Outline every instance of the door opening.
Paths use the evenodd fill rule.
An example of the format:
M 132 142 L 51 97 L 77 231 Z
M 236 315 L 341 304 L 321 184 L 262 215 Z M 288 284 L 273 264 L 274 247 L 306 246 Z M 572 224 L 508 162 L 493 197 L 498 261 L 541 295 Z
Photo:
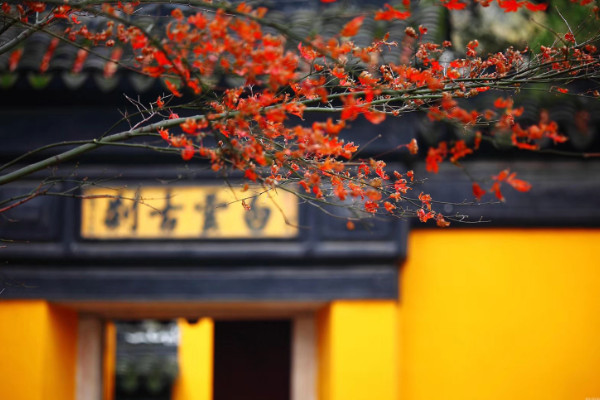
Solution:
M 292 336 L 292 320 L 246 320 L 244 321 L 215 321 L 214 340 L 214 395 L 213 400 L 234 400 L 238 399 L 251 400 L 290 400 Z
M 288 311 L 288 315 L 269 315 L 265 313 L 225 313 L 198 318 L 194 316 L 172 320 L 160 320 L 108 318 L 103 320 L 94 316 L 80 317 L 80 329 L 77 377 L 77 400 L 184 400 L 192 397 L 204 400 L 316 400 L 316 369 L 317 365 L 315 313 L 310 311 L 294 314 Z
M 115 385 L 115 400 L 170 400 L 173 384 L 178 374 L 178 359 L 179 331 L 176 321 L 169 321 L 144 320 L 127 322 L 122 321 L 115 323 L 117 340 L 116 346 Z

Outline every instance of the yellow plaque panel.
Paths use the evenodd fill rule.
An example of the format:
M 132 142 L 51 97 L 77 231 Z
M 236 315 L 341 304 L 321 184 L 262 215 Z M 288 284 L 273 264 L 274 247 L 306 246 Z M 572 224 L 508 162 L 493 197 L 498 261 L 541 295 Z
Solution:
M 143 186 L 139 188 L 85 188 L 83 194 L 81 217 L 81 237 L 89 239 L 200 239 L 291 238 L 298 235 L 298 200 L 294 194 L 281 190 L 265 192 L 262 188 L 251 188 L 247 191 L 223 186 L 172 186 Z

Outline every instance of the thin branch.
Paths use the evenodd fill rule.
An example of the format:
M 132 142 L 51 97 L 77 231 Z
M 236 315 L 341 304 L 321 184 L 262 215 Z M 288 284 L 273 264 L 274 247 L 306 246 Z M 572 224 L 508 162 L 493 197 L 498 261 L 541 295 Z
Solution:
M 5 43 L 0 46 L 0 55 L 10 51 L 26 40 L 32 35 L 36 32 L 42 30 L 44 26 L 49 22 L 49 16 L 46 17 L 41 21 L 39 23 L 33 24 L 24 23 L 17 18 L 2 13 L 5 17 L 10 19 L 15 23 L 19 23 L 29 27 L 29 29 L 24 30 L 11 40 Z
M 39 191 L 41 190 L 36 190 L 36 191 L 28 195 L 24 198 L 19 201 L 16 202 L 2 208 L 0 208 L 0 214 L 1 214 L 7 211 L 23 204 L 35 198 L 45 194 L 47 193 L 47 190 Z
M 23 154 L 4 164 L 0 167 L 0 171 L 4 170 L 11 166 L 16 164 L 22 160 L 36 154 L 52 148 L 67 146 L 80 145 L 90 143 L 90 140 L 78 140 L 76 141 L 66 141 L 54 143 L 46 145 L 40 147 Z

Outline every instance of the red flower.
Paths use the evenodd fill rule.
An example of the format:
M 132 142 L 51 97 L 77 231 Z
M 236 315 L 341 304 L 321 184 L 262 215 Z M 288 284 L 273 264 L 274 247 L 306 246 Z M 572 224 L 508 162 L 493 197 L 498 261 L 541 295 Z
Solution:
M 255 171 L 249 168 L 245 170 L 244 176 L 249 179 L 253 181 L 256 181 L 258 177 L 258 176 Z
M 351 37 L 356 35 L 360 29 L 365 18 L 365 16 L 358 16 L 360 17 L 356 17 L 347 23 L 346 23 L 339 34 L 343 37 Z
M 526 3 L 525 4 L 526 8 L 533 12 L 541 11 L 545 11 L 549 5 L 544 3 L 536 4 L 528 2 Z
M 181 129 L 186 133 L 191 134 L 196 134 L 198 127 L 196 120 L 189 118 L 187 119 L 186 119 L 184 123 L 180 124 Z
M 416 139 L 414 137 L 407 146 L 410 153 L 414 155 L 418 153 L 418 144 Z
M 418 197 L 418 199 L 423 203 L 421 204 L 429 210 L 431 210 L 431 203 L 432 199 L 430 195 L 429 194 L 425 194 L 421 192 Z
M 466 146 L 466 144 L 464 140 L 458 140 L 450 151 L 452 155 L 450 159 L 450 161 L 454 163 L 455 162 L 469 154 L 473 153 L 473 150 Z
M 402 12 L 395 9 L 387 3 L 384 6 L 384 10 L 380 10 L 375 13 L 374 20 L 384 20 L 388 21 L 394 19 L 399 19 L 404 20 L 411 16 L 409 11 Z
M 392 204 L 391 203 L 386 201 L 384 204 L 385 207 L 388 212 L 393 213 L 393 210 L 396 209 L 396 206 Z
M 500 187 L 500 182 L 497 181 L 496 183 L 495 181 L 490 190 L 490 192 L 494 193 L 497 199 L 503 202 L 505 201 L 505 199 L 501 192 Z
M 494 103 L 494 107 L 499 108 L 508 108 L 512 107 L 513 103 L 513 100 L 509 98 L 510 99 L 505 99 L 501 97 L 500 97 L 496 99 Z
M 529 191 L 531 188 L 531 184 L 523 180 L 515 178 L 516 174 L 514 172 L 508 176 L 506 180 L 506 182 L 512 186 L 512 187 L 518 191 L 525 192 Z
M 518 11 L 520 7 L 525 3 L 521 2 L 517 2 L 516 0 L 505 0 L 499 2 L 500 7 L 503 8 L 505 12 L 514 12 Z
M 466 3 L 463 3 L 457 0 L 450 0 L 446 1 L 442 0 L 442 5 L 446 8 L 450 10 L 460 10 L 464 9 L 467 5 Z
M 473 183 L 472 188 L 474 197 L 475 197 L 477 201 L 481 201 L 480 200 L 486 193 L 487 192 L 483 190 L 478 183 Z
M 434 217 L 434 213 L 431 211 L 430 211 L 426 213 L 425 210 L 421 209 L 420 208 L 417 212 L 417 216 L 418 216 L 420 221 L 422 222 L 426 222 L 430 219 Z
M 436 216 L 436 225 L 439 227 L 448 227 L 450 224 L 450 222 L 449 222 L 444 219 L 443 215 L 438 213 Z
M 158 131 L 160 135 L 163 140 L 169 141 L 169 137 L 170 137 L 168 129 L 159 128 Z
M 169 90 L 173 93 L 174 96 L 178 97 L 182 97 L 182 95 L 179 91 L 176 85 L 175 85 L 171 82 L 169 80 L 165 80 L 165 84 Z
M 181 155 L 183 160 L 187 161 L 193 158 L 194 153 L 194 149 L 193 146 L 189 145 L 188 145 L 182 150 Z
M 575 43 L 575 36 L 571 33 L 569 32 L 564 35 L 565 40 L 567 40 L 569 42 Z
M 440 142 L 437 148 L 430 147 L 426 159 L 426 171 L 436 173 L 439 171 L 439 163 L 441 163 L 447 155 L 447 146 L 446 142 Z
M 365 205 L 365 210 L 370 213 L 376 213 L 378 208 L 378 204 L 372 201 L 366 201 L 364 207 Z

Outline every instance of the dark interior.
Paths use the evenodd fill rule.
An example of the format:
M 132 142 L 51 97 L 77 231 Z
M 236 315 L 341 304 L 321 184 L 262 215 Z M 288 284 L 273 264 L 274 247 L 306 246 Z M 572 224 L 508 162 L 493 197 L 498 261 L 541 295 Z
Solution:
M 284 320 L 252 321 L 215 321 L 214 352 L 214 400 L 289 400 L 290 396 L 291 329 L 291 321 Z

